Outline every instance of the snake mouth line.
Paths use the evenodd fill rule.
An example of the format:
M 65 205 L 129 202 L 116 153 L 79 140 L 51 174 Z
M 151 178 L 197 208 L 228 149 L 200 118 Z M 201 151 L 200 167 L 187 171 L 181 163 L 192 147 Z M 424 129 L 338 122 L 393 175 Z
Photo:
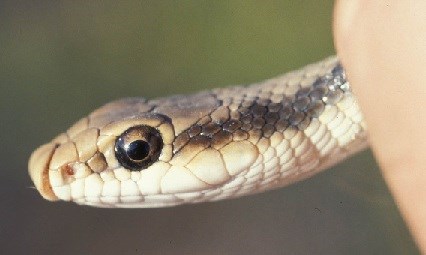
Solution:
M 29 170 L 29 174 L 36 188 L 42 196 L 44 198 L 51 201 L 55 201 L 59 199 L 54 193 L 49 181 L 49 165 L 55 151 L 57 145 L 49 143 L 44 145 L 40 147 L 35 151 L 34 151 L 30 157 L 28 168 Z

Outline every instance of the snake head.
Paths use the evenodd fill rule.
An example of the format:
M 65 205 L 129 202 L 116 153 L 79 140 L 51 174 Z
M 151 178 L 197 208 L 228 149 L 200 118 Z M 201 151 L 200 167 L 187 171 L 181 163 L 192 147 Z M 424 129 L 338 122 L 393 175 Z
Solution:
M 230 121 L 229 110 L 225 107 L 220 107 L 217 99 L 205 93 L 189 96 L 180 96 L 149 101 L 141 98 L 131 98 L 119 100 L 105 105 L 79 121 L 66 131 L 36 150 L 32 155 L 29 162 L 29 173 L 36 187 L 42 196 L 49 200 L 62 200 L 98 206 L 148 207 L 177 204 L 191 200 L 207 200 L 207 194 L 217 192 L 217 188 L 226 184 L 242 171 L 254 163 L 258 155 L 257 148 L 247 140 L 248 134 L 242 132 L 232 133 L 242 125 L 238 121 Z
M 119 100 L 105 105 L 79 121 L 65 132 L 34 152 L 29 163 L 30 176 L 43 197 L 52 200 L 74 201 L 80 204 L 108 207 L 157 207 L 216 200 L 240 196 L 286 185 L 309 177 L 367 146 L 366 128 L 362 114 L 352 93 L 344 72 L 336 58 L 331 58 L 279 77 L 246 87 L 232 87 L 184 96 L 176 96 L 150 100 L 135 98 Z

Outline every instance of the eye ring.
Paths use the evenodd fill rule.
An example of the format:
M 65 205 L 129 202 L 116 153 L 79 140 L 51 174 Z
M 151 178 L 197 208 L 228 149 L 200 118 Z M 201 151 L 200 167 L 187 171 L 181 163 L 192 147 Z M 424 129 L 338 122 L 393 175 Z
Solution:
M 152 127 L 144 125 L 138 125 L 130 128 L 123 132 L 116 140 L 114 149 L 116 157 L 120 164 L 131 171 L 139 171 L 148 167 L 158 160 L 163 147 L 163 140 L 158 130 Z

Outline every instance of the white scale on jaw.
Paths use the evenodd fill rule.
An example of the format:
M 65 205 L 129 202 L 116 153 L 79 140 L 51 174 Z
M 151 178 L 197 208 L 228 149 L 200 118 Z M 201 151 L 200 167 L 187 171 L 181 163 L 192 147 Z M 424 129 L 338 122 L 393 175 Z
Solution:
M 69 130 L 36 150 L 30 158 L 29 173 L 36 187 L 44 198 L 54 201 L 58 200 L 73 201 L 80 204 L 103 207 L 157 207 L 218 200 L 237 197 L 287 185 L 307 178 L 339 162 L 350 155 L 367 147 L 367 134 L 363 116 L 351 91 L 343 70 L 335 56 L 273 79 L 251 85 L 216 89 L 195 94 L 148 100 L 141 98 L 128 98 L 112 102 L 98 109 L 72 126 Z

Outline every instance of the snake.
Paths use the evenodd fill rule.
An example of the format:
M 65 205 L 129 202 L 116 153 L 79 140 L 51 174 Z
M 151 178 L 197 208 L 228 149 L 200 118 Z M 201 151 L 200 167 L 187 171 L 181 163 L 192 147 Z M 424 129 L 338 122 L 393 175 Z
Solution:
M 367 127 L 361 110 L 353 93 L 345 71 L 337 56 L 332 56 L 299 69 L 274 78 L 252 84 L 213 89 L 191 94 L 149 99 L 138 97 L 120 99 L 106 104 L 78 121 L 66 131 L 35 150 L 30 157 L 28 165 L 29 174 L 36 188 L 42 197 L 50 201 L 71 201 L 81 205 L 112 208 L 164 207 L 234 198 L 278 188 L 306 179 L 342 161 L 352 155 L 368 147 Z

